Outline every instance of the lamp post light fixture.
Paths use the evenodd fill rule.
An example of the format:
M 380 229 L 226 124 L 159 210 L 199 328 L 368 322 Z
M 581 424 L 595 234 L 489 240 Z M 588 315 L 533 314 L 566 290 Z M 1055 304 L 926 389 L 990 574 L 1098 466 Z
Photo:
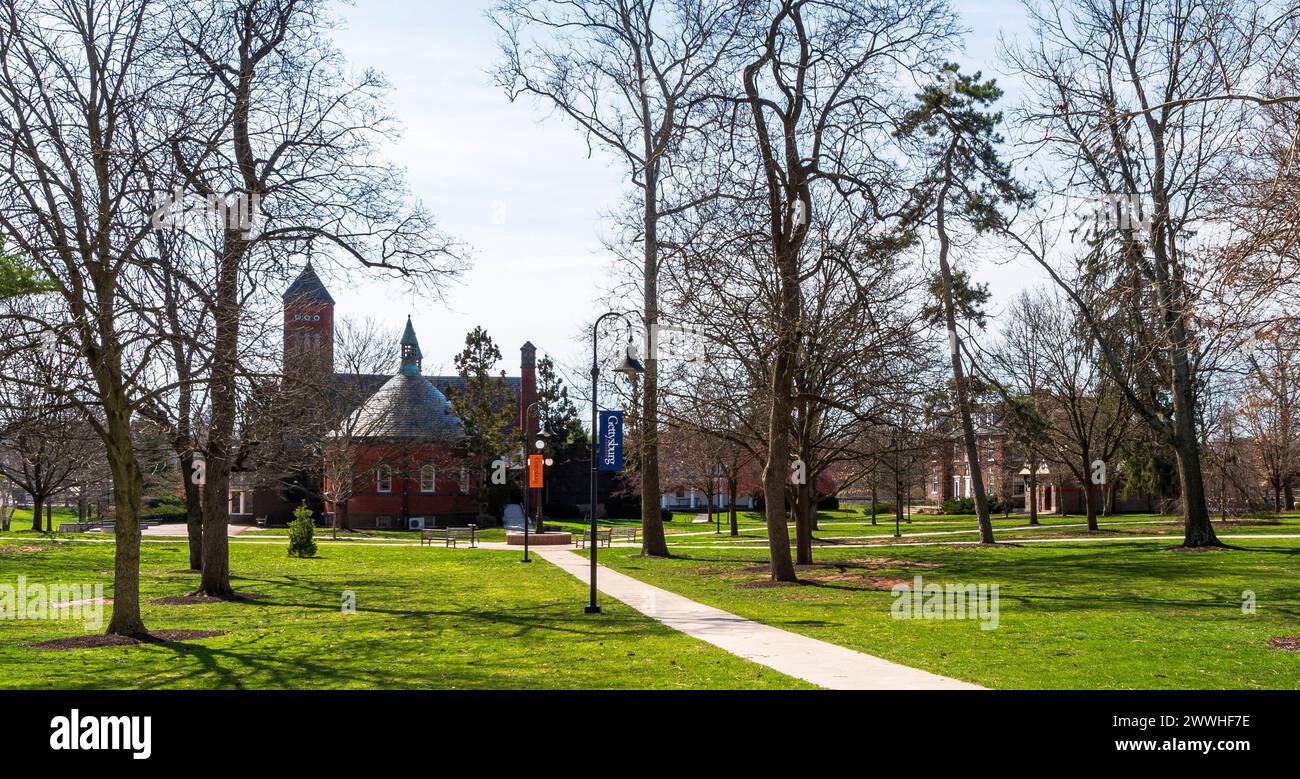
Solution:
M 620 312 L 609 311 L 597 318 L 592 327 L 591 397 L 590 504 L 590 544 L 589 603 L 584 610 L 587 614 L 603 614 L 597 599 L 597 558 L 599 545 L 597 541 L 597 483 L 599 454 L 598 405 L 598 381 L 599 377 L 598 336 L 600 325 L 607 319 L 616 317 L 622 319 L 628 328 L 628 338 L 623 361 L 615 370 L 631 380 L 637 375 L 644 373 L 644 368 L 637 357 L 635 347 L 632 342 L 632 324 L 626 315 Z
M 523 479 L 522 477 L 524 508 L 524 551 L 521 563 L 531 563 L 529 554 L 530 548 L 529 541 L 530 537 L 529 516 L 531 509 L 531 489 L 529 482 L 531 475 L 528 454 L 526 447 L 523 452 Z M 540 401 L 534 401 L 525 408 L 523 435 L 526 439 L 531 429 L 531 421 L 538 416 Z M 536 442 L 536 448 L 540 450 L 545 447 L 544 441 L 539 438 Z
M 541 497 L 540 492 L 536 495 L 537 504 L 535 510 L 532 505 L 533 489 L 530 485 L 531 472 L 526 446 L 523 452 L 523 487 L 522 494 L 524 502 L 524 554 L 521 562 L 526 563 L 532 562 L 529 555 L 530 547 L 529 538 L 530 536 L 529 515 L 531 511 L 541 531 Z M 531 423 L 535 418 L 539 425 L 538 437 L 533 446 L 541 453 L 545 448 L 547 433 L 540 421 L 540 399 L 528 404 L 525 410 L 523 435 L 526 439 L 531 429 Z M 553 461 L 549 458 L 545 458 L 544 465 L 549 466 Z

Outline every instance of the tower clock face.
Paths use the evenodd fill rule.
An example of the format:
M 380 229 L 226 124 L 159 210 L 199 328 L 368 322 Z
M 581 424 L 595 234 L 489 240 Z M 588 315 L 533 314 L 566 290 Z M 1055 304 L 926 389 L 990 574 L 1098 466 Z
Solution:
M 318 314 L 295 314 L 291 320 L 295 322 L 317 322 L 321 321 L 321 316 Z

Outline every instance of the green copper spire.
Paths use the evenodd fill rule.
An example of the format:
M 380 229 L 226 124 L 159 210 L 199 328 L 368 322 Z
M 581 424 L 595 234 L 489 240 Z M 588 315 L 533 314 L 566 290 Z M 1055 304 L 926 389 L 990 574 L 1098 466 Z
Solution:
M 420 376 L 422 363 L 422 355 L 414 329 L 409 314 L 406 326 L 400 342 L 401 364 L 401 373 L 410 376 Z

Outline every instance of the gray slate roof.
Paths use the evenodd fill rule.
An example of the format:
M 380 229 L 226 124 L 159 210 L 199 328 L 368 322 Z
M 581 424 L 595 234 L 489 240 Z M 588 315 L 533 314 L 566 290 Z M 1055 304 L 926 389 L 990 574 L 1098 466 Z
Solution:
M 341 402 L 340 416 L 359 406 L 366 416 L 357 418 L 361 424 L 353 428 L 375 437 L 430 437 L 442 440 L 449 436 L 458 439 L 463 435 L 463 424 L 455 414 L 452 399 L 466 386 L 461 376 L 416 376 L 372 374 L 339 374 L 334 375 L 335 394 Z M 504 381 L 513 401 L 519 397 L 520 377 L 506 377 Z M 395 419 L 382 424 L 378 418 L 396 409 Z M 396 379 L 406 380 L 397 384 Z
M 371 395 L 358 412 L 354 429 L 362 436 L 373 438 L 416 438 L 445 443 L 457 443 L 464 437 L 463 424 L 444 394 L 426 377 L 400 374 L 391 377 Z
M 331 305 L 335 302 L 312 267 L 309 261 L 302 271 L 282 295 L 282 300 L 307 300 L 327 303 Z

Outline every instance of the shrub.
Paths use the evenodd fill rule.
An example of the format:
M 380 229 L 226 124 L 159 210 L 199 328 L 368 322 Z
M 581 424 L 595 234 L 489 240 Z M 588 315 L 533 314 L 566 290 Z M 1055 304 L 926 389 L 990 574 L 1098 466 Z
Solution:
M 664 522 L 673 522 L 673 513 L 671 509 L 667 508 L 661 508 L 661 520 Z
M 611 519 L 638 519 L 641 515 L 641 500 L 639 495 L 611 495 L 604 501 L 606 516 Z
M 943 514 L 969 514 L 975 512 L 975 503 L 974 498 L 968 497 L 959 497 L 957 498 L 952 498 L 942 501 L 941 508 Z
M 489 528 L 496 527 L 499 523 L 498 519 L 495 515 L 484 513 L 478 515 L 476 521 L 479 528 Z
M 289 555 L 301 558 L 316 556 L 317 546 L 314 540 L 314 524 L 311 510 L 303 503 L 293 511 L 294 518 L 289 525 Z
M 838 496 L 830 495 L 824 497 L 818 501 L 816 507 L 818 510 L 833 511 L 840 509 L 840 502 Z

